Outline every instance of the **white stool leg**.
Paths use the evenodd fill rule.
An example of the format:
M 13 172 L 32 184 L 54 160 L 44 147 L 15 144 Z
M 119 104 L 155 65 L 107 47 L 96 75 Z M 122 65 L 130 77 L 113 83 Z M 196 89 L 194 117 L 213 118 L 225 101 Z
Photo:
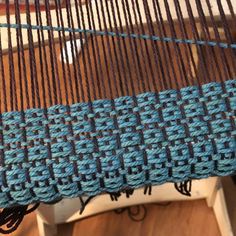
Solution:
M 57 225 L 53 224 L 52 226 L 50 223 L 50 225 L 44 222 L 42 218 L 38 213 L 37 215 L 37 219 L 39 234 L 41 236 L 56 236 L 57 234 Z
M 214 179 L 215 181 L 214 180 L 211 184 L 210 182 L 211 185 L 208 186 L 207 191 L 207 196 L 206 198 L 207 206 L 211 208 L 214 206 L 215 201 L 217 192 L 219 188 L 220 184 L 220 178 L 215 177 Z
M 232 236 L 234 235 L 232 229 L 226 205 L 224 194 L 221 184 L 220 185 L 216 193 L 215 201 L 213 207 L 214 212 L 219 226 L 220 231 L 222 236 Z

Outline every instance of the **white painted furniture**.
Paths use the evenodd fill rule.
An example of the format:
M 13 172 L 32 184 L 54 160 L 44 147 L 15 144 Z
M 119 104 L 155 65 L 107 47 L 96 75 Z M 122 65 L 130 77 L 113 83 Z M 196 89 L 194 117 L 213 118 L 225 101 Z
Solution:
M 111 201 L 110 196 L 107 194 L 98 196 L 90 201 L 82 215 L 78 214 L 81 206 L 79 199 L 65 199 L 55 205 L 49 205 L 41 204 L 37 211 L 37 219 L 40 236 L 50 236 L 57 235 L 57 224 L 67 223 L 103 212 L 115 209 L 133 205 L 157 202 L 187 200 L 206 199 L 208 206 L 213 207 L 215 214 L 222 236 L 233 236 L 233 234 L 229 219 L 222 187 L 219 178 L 214 177 L 214 178 L 193 181 L 192 196 L 188 197 L 180 194 L 174 187 L 173 184 L 169 183 L 159 186 L 153 187 L 152 195 L 143 195 L 143 189 L 136 190 L 132 196 L 127 199 L 124 194 L 120 197 L 118 201 Z

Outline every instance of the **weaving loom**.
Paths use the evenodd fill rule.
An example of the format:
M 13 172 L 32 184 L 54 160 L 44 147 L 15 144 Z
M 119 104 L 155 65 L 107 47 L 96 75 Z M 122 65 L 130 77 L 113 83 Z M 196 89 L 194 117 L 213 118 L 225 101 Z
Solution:
M 0 208 L 12 209 L 21 209 L 27 213 L 28 204 L 51 203 L 64 198 L 72 198 L 85 195 L 92 197 L 102 193 L 115 194 L 119 192 L 171 182 L 184 194 L 189 194 L 188 183 L 193 179 L 201 179 L 213 176 L 225 176 L 234 175 L 236 171 L 236 33 L 236 2 L 232 0 L 145 0 L 57 1 L 29 1 L 7 0 L 0 3 L 0 142 Z M 10 225 L 11 230 L 17 228 L 19 221 L 14 225 Z

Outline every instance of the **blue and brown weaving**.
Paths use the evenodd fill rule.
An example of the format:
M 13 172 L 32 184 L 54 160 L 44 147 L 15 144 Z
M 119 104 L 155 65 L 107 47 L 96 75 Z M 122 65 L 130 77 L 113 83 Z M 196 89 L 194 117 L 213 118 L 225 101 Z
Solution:
M 11 112 L 3 113 L 1 117 L 2 136 L 1 151 L 1 187 L 0 202 L 2 208 L 17 205 L 27 205 L 34 202 L 51 202 L 61 198 L 77 197 L 83 195 L 93 196 L 106 192 L 116 192 L 127 188 L 135 189 L 147 185 L 155 185 L 167 182 L 180 182 L 185 180 L 206 178 L 210 176 L 224 176 L 234 174 L 236 166 L 235 150 L 236 96 L 236 80 L 230 80 L 223 83 L 210 83 L 199 87 L 195 86 L 183 88 L 179 90 L 170 90 L 158 93 L 146 93 L 131 97 L 131 96 L 122 97 L 112 100 L 100 100 L 89 103 L 80 103 L 69 106 L 59 105 L 44 109 L 32 109 L 21 112 Z
M 24 4 L 17 0 L 0 5 L 0 166 L 0 208 L 27 213 L 27 204 L 52 203 L 64 198 L 80 197 L 86 195 L 91 197 L 104 193 L 112 194 L 122 191 L 163 184 L 167 182 L 178 183 L 215 176 L 229 176 L 236 174 L 236 35 L 234 30 L 236 22 L 236 6 L 234 1 L 207 0 L 203 3 L 199 0 L 171 1 L 135 0 L 85 1 L 43 1 L 35 0 L 33 7 L 30 1 L 26 0 Z M 12 232 L 23 218 L 24 213 L 11 230 L 1 232 Z M 5 222 L 5 216 L 0 226 Z

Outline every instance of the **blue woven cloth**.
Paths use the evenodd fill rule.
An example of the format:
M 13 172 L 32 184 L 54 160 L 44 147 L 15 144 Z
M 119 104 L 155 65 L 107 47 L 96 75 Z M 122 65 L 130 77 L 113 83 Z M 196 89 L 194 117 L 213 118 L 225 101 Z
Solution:
M 168 182 L 178 182 L 190 179 L 199 179 L 211 176 L 221 176 L 230 175 L 236 172 L 236 80 L 231 80 L 223 83 L 211 83 L 200 86 L 185 87 L 180 90 L 170 90 L 157 93 L 150 92 L 134 96 L 121 97 L 113 100 L 100 100 L 89 103 L 80 103 L 69 106 L 59 105 L 44 109 L 32 109 L 21 112 L 9 112 L 1 114 L 0 134 L 0 207 L 4 208 L 19 204 L 25 205 L 35 202 L 50 202 L 61 197 L 69 198 L 84 195 L 96 195 L 103 192 L 114 192 L 128 188 L 136 188 L 147 185 L 156 185 Z

